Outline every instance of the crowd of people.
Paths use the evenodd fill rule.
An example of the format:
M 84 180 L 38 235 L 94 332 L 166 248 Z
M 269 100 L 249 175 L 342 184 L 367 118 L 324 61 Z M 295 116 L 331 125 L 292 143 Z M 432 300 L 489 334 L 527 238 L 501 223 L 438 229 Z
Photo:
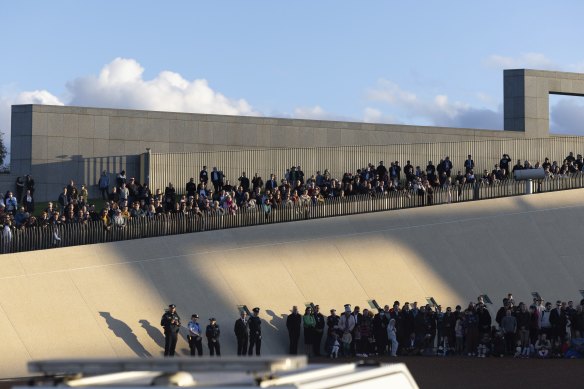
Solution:
M 8 191 L 0 200 L 0 220 L 5 238 L 9 237 L 15 228 L 45 227 L 71 223 L 82 224 L 92 221 L 101 221 L 106 229 L 126 226 L 129 220 L 135 218 L 150 218 L 173 213 L 190 214 L 202 217 L 209 214 L 231 215 L 241 210 L 262 210 L 268 216 L 274 208 L 323 204 L 326 199 L 359 195 L 378 196 L 392 192 L 416 193 L 420 195 L 427 195 L 429 204 L 435 188 L 463 187 L 468 184 L 480 183 L 488 185 L 509 179 L 512 173 L 522 169 L 543 168 L 548 177 L 563 177 L 582 171 L 584 164 L 583 155 L 574 156 L 571 151 L 561 164 L 546 158 L 543 163 L 517 160 L 514 166 L 508 154 L 504 154 L 499 162 L 490 171 L 485 169 L 482 174 L 475 174 L 475 162 L 470 154 L 462 165 L 462 169 L 455 172 L 453 162 L 446 156 L 436 165 L 430 160 L 424 169 L 407 161 L 403 169 L 398 161 L 393 161 L 387 167 L 382 160 L 376 166 L 370 163 L 354 172 L 346 172 L 340 177 L 333 177 L 328 169 L 307 176 L 299 165 L 287 169 L 282 178 L 272 174 L 265 180 L 256 173 L 251 178 L 243 171 L 234 184 L 216 166 L 209 170 L 205 165 L 199 173 L 198 179 L 192 178 L 187 182 L 182 195 L 177 195 L 177 190 L 171 182 L 164 190 L 158 189 L 152 191 L 147 183 L 140 184 L 134 177 L 127 178 L 125 170 L 118 173 L 114 182 L 110 182 L 110 175 L 104 170 L 97 185 L 105 204 L 99 207 L 89 201 L 88 188 L 83 184 L 79 188 L 72 179 L 58 196 L 57 202 L 49 202 L 46 208 L 40 211 L 35 208 L 33 178 L 29 175 L 16 179 L 16 192 Z
M 462 356 L 483 358 L 511 356 L 517 358 L 584 358 L 584 298 L 578 306 L 571 301 L 544 302 L 538 295 L 529 305 L 523 302 L 516 304 L 512 294 L 508 294 L 500 308 L 492 315 L 482 295 L 464 309 L 459 305 L 453 308 L 449 306 L 444 310 L 438 305 L 394 302 L 392 308 L 388 305 L 374 309 L 362 309 L 346 304 L 340 316 L 331 308 L 329 317 L 322 314 L 319 305 L 306 306 L 303 316 L 295 305 L 285 320 L 289 338 L 289 354 L 296 355 L 300 352 L 310 357 L 322 357 L 339 358 L 381 356 Z M 259 308 L 254 308 L 250 318 L 245 310 L 235 322 L 234 331 L 237 341 L 237 356 L 254 355 L 260 355 L 261 345 L 261 321 Z M 198 323 L 199 315 L 193 314 L 187 326 L 189 344 L 192 356 L 203 356 L 202 338 L 206 337 L 210 355 L 220 356 L 220 330 L 215 318 L 211 317 L 204 332 Z M 165 356 L 173 356 L 181 324 L 175 305 L 171 304 L 160 321 L 166 335 Z M 299 343 L 302 338 L 304 347 L 299 352 Z
M 326 319 L 320 312 L 318 306 L 308 307 L 302 317 L 294 306 L 287 320 L 287 325 L 290 336 L 290 353 L 295 354 L 301 328 L 304 334 L 305 354 L 319 357 L 324 333 L 324 352 L 332 358 L 357 356 L 364 357 L 375 355 L 405 356 L 420 355 L 463 355 L 471 357 L 512 356 L 519 358 L 584 357 L 584 299 L 576 307 L 572 301 L 564 302 L 558 300 L 553 308 L 551 302 L 544 303 L 540 297 L 534 298 L 532 304 L 516 303 L 510 293 L 493 318 L 482 296 L 478 296 L 477 303 L 471 302 L 465 310 L 459 305 L 454 308 L 428 304 L 418 307 L 417 302 L 402 304 L 398 301 L 375 310 L 352 308 L 347 304 L 339 317 L 333 308 Z

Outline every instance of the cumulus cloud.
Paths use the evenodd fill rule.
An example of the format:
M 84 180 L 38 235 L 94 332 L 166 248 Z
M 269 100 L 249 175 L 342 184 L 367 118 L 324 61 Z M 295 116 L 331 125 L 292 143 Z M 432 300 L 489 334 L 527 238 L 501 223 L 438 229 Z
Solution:
M 26 91 L 15 94 L 11 93 L 4 96 L 0 96 L 0 131 L 4 134 L 3 137 L 4 144 L 10 149 L 11 121 L 11 106 L 21 104 L 36 104 L 59 105 L 63 105 L 59 98 L 45 90 L 35 90 L 33 91 Z
M 10 146 L 10 124 L 11 108 L 12 101 L 7 98 L 0 97 L 0 130 L 3 134 L 3 140 L 5 145 L 9 148 Z
M 56 96 L 52 94 L 46 90 L 37 90 L 33 91 L 27 91 L 19 93 L 14 100 L 14 104 L 30 104 L 53 105 L 64 105 L 64 103 Z
M 548 70 L 584 73 L 584 59 L 573 63 L 562 65 L 549 58 L 544 53 L 529 52 L 531 53 L 522 53 L 517 56 L 505 56 L 494 54 L 485 59 L 484 65 L 490 68 L 498 70 L 507 69 L 525 69 Z
M 329 115 L 323 108 L 318 105 L 311 107 L 299 107 L 294 110 L 294 117 L 298 118 L 307 119 L 322 120 L 326 119 Z
M 149 81 L 143 78 L 144 69 L 135 59 L 117 58 L 103 67 L 98 76 L 89 76 L 77 78 L 66 85 L 71 97 L 69 104 L 74 105 L 120 108 L 184 112 L 203 113 L 233 115 L 259 115 L 245 99 L 231 99 L 211 88 L 205 79 L 186 80 L 180 74 L 170 71 L 163 71 Z
M 381 79 L 374 88 L 370 88 L 366 94 L 366 98 L 371 101 L 384 103 L 393 109 L 400 111 L 408 123 L 420 124 L 420 122 L 425 122 L 431 125 L 441 126 L 495 129 L 503 129 L 503 117 L 500 106 L 497 110 L 485 108 L 476 108 L 462 102 L 451 102 L 447 95 L 437 95 L 429 101 L 420 99 L 415 93 L 403 89 L 397 84 L 389 80 Z M 368 113 L 375 115 L 374 110 Z
M 528 53 L 521 53 L 519 56 L 513 57 L 494 54 L 488 57 L 485 61 L 485 66 L 495 69 L 513 69 L 522 68 L 544 70 L 559 70 L 559 65 L 541 53 L 530 52 Z
M 366 107 L 363 111 L 363 121 L 367 123 L 379 123 L 394 124 L 398 124 L 401 122 L 392 115 L 388 115 L 384 113 L 379 109 L 370 107 Z
M 358 121 L 357 119 L 347 116 L 337 114 L 329 112 L 324 109 L 319 105 L 309 107 L 299 107 L 295 108 L 292 114 L 275 114 L 279 117 L 301 119 L 318 120 L 341 121 Z
M 550 129 L 553 133 L 569 135 L 584 135 L 584 100 L 580 98 L 563 98 L 552 105 L 550 117 Z

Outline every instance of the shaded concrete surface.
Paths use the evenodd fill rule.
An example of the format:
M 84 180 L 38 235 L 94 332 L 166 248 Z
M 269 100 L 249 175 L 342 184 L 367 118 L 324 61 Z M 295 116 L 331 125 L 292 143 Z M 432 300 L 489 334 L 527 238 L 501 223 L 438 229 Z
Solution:
M 320 304 L 323 314 L 348 302 L 367 307 L 367 300 L 375 299 L 381 304 L 408 300 L 423 303 L 432 295 L 441 305 L 465 304 L 485 292 L 494 302 L 493 313 L 505 293 L 512 292 L 517 301 L 531 301 L 531 292 L 537 291 L 546 299 L 580 299 L 578 290 L 583 288 L 584 208 L 581 204 L 584 189 L 563 192 L 308 221 L 40 251 L 2 256 L 0 270 L 0 377 L 26 376 L 26 362 L 31 359 L 160 355 L 163 342 L 159 319 L 170 302 L 176 304 L 185 327 L 192 313 L 198 313 L 203 328 L 211 316 L 216 317 L 222 330 L 222 354 L 235 354 L 234 322 L 238 315 L 237 305 L 260 306 L 263 321 L 263 354 L 278 354 L 287 350 L 286 316 L 292 306 L 312 302 Z M 184 328 L 177 349 L 182 356 L 188 349 Z

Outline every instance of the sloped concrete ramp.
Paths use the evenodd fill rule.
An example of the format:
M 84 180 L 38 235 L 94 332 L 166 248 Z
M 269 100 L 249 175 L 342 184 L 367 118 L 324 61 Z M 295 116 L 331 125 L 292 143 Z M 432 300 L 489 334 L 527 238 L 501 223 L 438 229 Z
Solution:
M 222 350 L 225 355 L 235 353 L 234 322 L 238 315 L 237 305 L 259 306 L 264 320 L 264 354 L 280 354 L 287 350 L 285 318 L 292 306 L 312 302 L 320 304 L 325 315 L 332 306 L 340 310 L 345 302 L 368 307 L 367 300 L 375 299 L 382 305 L 396 300 L 425 302 L 430 295 L 443 305 L 466 304 L 480 294 L 488 294 L 495 304 L 491 309 L 496 310 L 503 296 L 512 291 L 517 301 L 531 301 L 531 292 L 537 291 L 547 300 L 566 299 L 580 300 L 579 289 L 584 289 L 584 190 L 568 191 L 478 202 L 228 230 L 6 255 L 0 256 L 0 377 L 18 377 L 26 374 L 26 362 L 33 359 L 132 356 L 160 356 L 164 339 L 159 324 L 162 313 L 169 303 L 176 303 L 185 326 L 192 313 L 199 313 L 203 325 L 213 315 L 222 328 Z M 177 348 L 180 354 L 187 354 L 187 344 L 183 335 Z

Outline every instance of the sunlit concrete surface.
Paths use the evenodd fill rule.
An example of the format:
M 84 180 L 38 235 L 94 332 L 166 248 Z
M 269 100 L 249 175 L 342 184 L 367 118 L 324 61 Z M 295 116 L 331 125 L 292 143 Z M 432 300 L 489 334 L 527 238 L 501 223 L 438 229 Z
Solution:
M 581 237 L 584 225 L 583 189 L 562 192 L 325 219 L 121 242 L 6 255 L 0 256 L 0 377 L 14 377 L 26 374 L 26 360 L 51 358 L 133 356 L 160 356 L 163 346 L 160 318 L 168 303 L 176 304 L 185 326 L 192 313 L 198 313 L 204 326 L 210 316 L 216 317 L 222 329 L 222 350 L 225 355 L 235 353 L 234 322 L 238 315 L 237 305 L 259 306 L 264 323 L 263 354 L 283 353 L 287 347 L 286 316 L 292 306 L 312 302 L 320 304 L 325 315 L 332 306 L 340 310 L 345 303 L 367 307 L 370 299 L 391 304 L 394 300 L 426 302 L 425 297 L 433 297 L 442 305 L 464 305 L 481 294 L 488 294 L 497 309 L 503 296 L 512 291 L 517 301 L 531 301 L 531 291 L 537 291 L 548 300 L 565 299 L 580 300 L 579 289 L 584 289 L 584 241 Z M 184 335 L 177 348 L 182 355 L 188 353 Z

